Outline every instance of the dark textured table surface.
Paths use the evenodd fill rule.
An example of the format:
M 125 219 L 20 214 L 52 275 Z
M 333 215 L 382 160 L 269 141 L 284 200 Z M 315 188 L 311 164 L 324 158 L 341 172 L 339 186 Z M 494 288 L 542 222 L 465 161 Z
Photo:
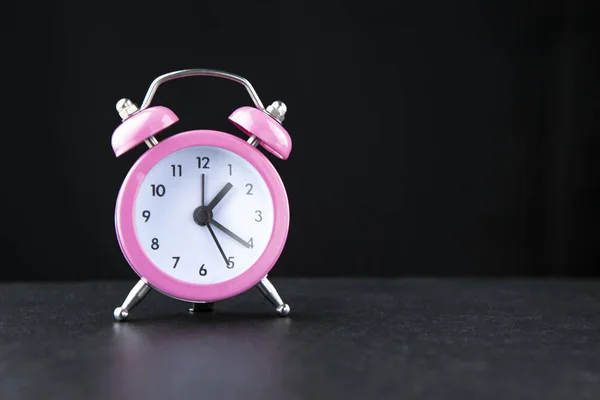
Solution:
M 0 399 L 405 399 L 600 399 L 600 281 L 435 279 L 357 280 L 343 279 L 272 279 L 285 301 L 293 307 L 289 318 L 277 318 L 271 306 L 254 290 L 218 304 L 212 313 L 187 314 L 187 304 L 152 291 L 124 323 L 113 322 L 112 312 L 135 282 L 64 283 L 28 284 L 0 284 Z

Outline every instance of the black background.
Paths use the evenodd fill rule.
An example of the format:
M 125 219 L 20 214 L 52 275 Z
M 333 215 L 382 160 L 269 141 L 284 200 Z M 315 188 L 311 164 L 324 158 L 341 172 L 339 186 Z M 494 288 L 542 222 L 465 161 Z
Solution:
M 407 275 L 599 275 L 599 263 L 599 108 L 598 12 L 594 1 L 436 1 L 430 2 L 381 1 L 277 2 L 63 2 L 8 5 L 4 53 L 5 101 L 3 159 L 2 280 L 134 278 L 118 247 L 113 224 L 115 199 L 126 172 L 145 149 L 143 145 L 117 159 L 110 148 L 110 137 L 120 120 L 113 106 L 123 96 L 140 103 L 152 80 L 163 73 L 186 68 L 215 68 L 242 75 L 252 83 L 265 104 L 280 98 L 289 106 L 285 126 L 293 138 L 293 151 L 287 162 L 270 157 L 285 182 L 292 208 L 289 240 L 272 276 Z M 218 129 L 242 136 L 226 119 L 232 109 L 252 103 L 243 88 L 235 83 L 209 78 L 191 78 L 162 85 L 153 103 L 165 105 L 177 112 L 181 120 L 157 139 L 190 129 Z

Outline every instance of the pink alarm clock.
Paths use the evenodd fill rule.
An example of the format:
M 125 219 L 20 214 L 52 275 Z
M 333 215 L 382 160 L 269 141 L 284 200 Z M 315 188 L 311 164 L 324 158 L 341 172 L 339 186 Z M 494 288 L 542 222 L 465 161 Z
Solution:
M 130 312 L 152 288 L 170 297 L 192 303 L 191 312 L 211 309 L 216 301 L 229 298 L 256 286 L 275 307 L 278 315 L 287 316 L 291 308 L 284 303 L 267 277 L 283 250 L 289 229 L 289 206 L 285 187 L 274 166 L 257 147 L 261 146 L 280 159 L 287 159 L 292 148 L 291 138 L 282 125 L 287 107 L 278 100 L 265 109 L 251 84 L 240 76 L 216 70 L 192 69 L 165 74 L 153 80 L 139 109 L 129 98 L 117 102 L 117 110 L 123 121 L 112 134 L 112 147 L 117 157 L 144 142 L 149 148 L 133 165 L 124 180 L 117 198 L 115 213 L 116 234 L 124 257 L 140 279 L 120 306 L 115 309 L 114 316 L 117 321 L 127 320 Z M 213 130 L 195 130 L 179 133 L 159 142 L 154 135 L 178 121 L 174 112 L 163 106 L 148 107 L 157 89 L 165 81 L 192 76 L 207 76 L 224 78 L 242 84 L 247 90 L 255 106 L 237 108 L 228 119 L 250 138 L 246 141 L 231 134 Z

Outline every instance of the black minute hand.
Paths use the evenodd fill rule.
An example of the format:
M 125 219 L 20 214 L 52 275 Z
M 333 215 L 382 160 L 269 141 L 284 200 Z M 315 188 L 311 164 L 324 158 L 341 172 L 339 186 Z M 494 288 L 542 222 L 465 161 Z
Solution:
M 205 190 L 205 174 L 202 174 L 201 177 L 201 205 L 204 206 L 205 204 L 205 194 L 204 196 Z
M 251 245 L 247 242 L 222 225 L 218 222 L 216 220 L 212 219 L 211 224 L 212 224 L 220 230 L 247 248 L 251 248 Z
M 215 197 L 208 205 L 207 208 L 212 211 L 212 210 L 223 198 L 229 191 L 233 186 L 232 184 L 228 182 Z

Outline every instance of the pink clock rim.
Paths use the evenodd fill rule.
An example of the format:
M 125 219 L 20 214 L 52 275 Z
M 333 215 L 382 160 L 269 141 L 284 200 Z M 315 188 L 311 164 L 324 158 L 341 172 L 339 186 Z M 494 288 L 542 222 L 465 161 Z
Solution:
M 238 137 L 222 132 L 210 130 L 193 130 L 180 133 L 165 139 L 142 155 L 131 168 L 122 185 L 117 199 L 115 211 L 115 225 L 118 241 L 126 260 L 137 275 L 153 288 L 171 297 L 189 302 L 214 301 L 229 298 L 248 290 L 268 274 L 278 259 L 286 242 L 289 226 L 289 203 L 284 185 L 275 168 L 261 152 Z M 243 273 L 228 281 L 214 284 L 193 284 L 170 276 L 158 268 L 144 252 L 137 238 L 134 219 L 135 200 L 139 189 L 146 175 L 157 162 L 176 151 L 192 146 L 201 146 L 204 145 L 220 147 L 238 154 L 254 166 L 265 181 L 273 200 L 274 212 L 274 223 L 270 240 L 263 253 L 255 263 Z

